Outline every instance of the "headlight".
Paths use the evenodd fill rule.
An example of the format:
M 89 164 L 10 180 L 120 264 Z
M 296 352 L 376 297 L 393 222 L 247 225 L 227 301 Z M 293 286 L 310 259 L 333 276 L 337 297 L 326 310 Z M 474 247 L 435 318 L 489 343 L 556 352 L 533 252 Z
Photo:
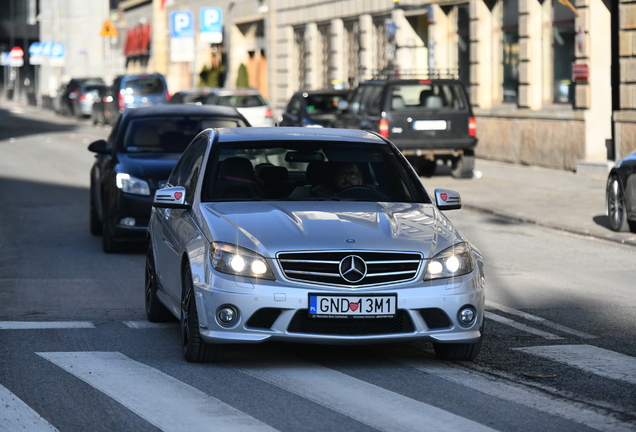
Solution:
M 431 259 L 427 264 L 424 280 L 438 279 L 458 276 L 470 273 L 474 268 L 474 260 L 472 251 L 470 247 L 467 243 L 459 243 L 441 252 Z
M 247 249 L 232 244 L 217 242 L 212 242 L 211 254 L 212 264 L 215 269 L 220 272 L 242 276 L 273 280 L 275 279 L 265 259 L 260 255 Z
M 124 192 L 139 195 L 150 196 L 150 189 L 148 184 L 146 181 L 133 177 L 128 174 L 122 173 L 118 173 L 116 176 L 116 185 Z

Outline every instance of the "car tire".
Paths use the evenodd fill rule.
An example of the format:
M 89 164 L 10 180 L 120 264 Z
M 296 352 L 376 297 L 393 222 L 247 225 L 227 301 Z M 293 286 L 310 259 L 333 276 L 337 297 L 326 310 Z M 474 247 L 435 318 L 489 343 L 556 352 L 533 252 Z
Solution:
M 90 204 L 90 231 L 93 236 L 98 236 L 102 234 L 103 227 L 95 208 L 94 201 L 93 197 L 91 195 Z M 92 191 L 92 186 L 91 189 Z
M 475 165 L 475 155 L 470 155 L 465 154 L 453 161 L 452 166 L 452 176 L 456 178 L 462 178 L 464 179 L 473 177 L 473 173 Z
M 630 231 L 631 226 L 627 220 L 626 208 L 624 195 L 622 187 L 617 177 L 613 176 L 608 180 L 607 191 L 607 209 L 610 227 L 613 231 L 620 232 Z M 634 224 L 634 228 L 636 228 L 636 224 Z
M 181 318 L 181 328 L 182 350 L 185 360 L 189 362 L 218 362 L 222 361 L 224 353 L 224 346 L 215 344 L 208 344 L 203 341 L 200 334 L 198 315 L 194 293 L 192 278 L 192 274 L 187 264 L 183 272 L 182 281 Z
M 102 225 L 102 248 L 105 253 L 116 253 L 121 252 L 122 248 L 122 244 L 118 242 L 114 235 L 112 228 L 108 222 L 106 217 L 103 217 L 104 221 Z
M 158 289 L 154 256 L 151 242 L 148 242 L 148 247 L 146 257 L 145 280 L 145 306 L 146 316 L 149 322 L 160 323 L 175 321 L 175 318 L 169 310 L 160 301 L 157 296 L 157 289 Z
M 478 342 L 474 343 L 434 343 L 433 348 L 437 357 L 443 360 L 458 361 L 471 361 L 475 359 L 480 352 L 484 335 L 484 322 L 479 330 L 481 335 Z

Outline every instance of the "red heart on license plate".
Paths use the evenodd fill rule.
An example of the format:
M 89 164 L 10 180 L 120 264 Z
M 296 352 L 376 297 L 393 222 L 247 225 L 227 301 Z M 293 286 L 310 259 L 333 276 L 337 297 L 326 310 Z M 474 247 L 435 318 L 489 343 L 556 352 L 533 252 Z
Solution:
M 448 197 L 449 196 L 445 193 L 441 193 L 440 196 L 440 198 L 444 201 L 446 201 Z
M 349 306 L 350 310 L 351 310 L 355 312 L 358 308 L 359 304 L 357 303 L 350 303 Z
M 181 193 L 183 192 L 176 192 L 175 191 L 174 196 L 176 200 L 180 200 L 183 194 Z

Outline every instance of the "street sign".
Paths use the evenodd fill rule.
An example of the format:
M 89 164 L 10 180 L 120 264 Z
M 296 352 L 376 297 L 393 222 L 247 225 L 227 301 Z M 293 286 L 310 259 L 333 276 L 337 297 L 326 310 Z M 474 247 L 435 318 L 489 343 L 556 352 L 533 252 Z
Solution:
M 38 42 L 33 42 L 29 47 L 28 51 L 29 53 L 29 64 L 33 65 L 37 65 L 42 64 L 42 46 L 43 45 Z
M 211 8 L 202 8 L 200 12 L 200 38 L 202 42 L 219 44 L 223 41 L 222 8 Z
M 50 56 L 50 66 L 61 67 L 65 65 L 65 48 L 63 44 L 54 42 L 52 44 Z
M 118 32 L 116 28 L 110 19 L 106 19 L 104 22 L 99 34 L 102 37 L 116 37 L 118 36 Z
M 170 13 L 170 38 L 194 38 L 194 22 L 193 13 L 189 11 L 178 11 Z
M 7 65 L 13 67 L 22 67 L 24 64 L 24 50 L 20 47 L 17 46 L 12 48 L 8 54 L 8 60 Z
M 587 64 L 580 64 L 572 63 L 572 81 L 576 83 L 587 83 L 589 78 L 589 69 Z

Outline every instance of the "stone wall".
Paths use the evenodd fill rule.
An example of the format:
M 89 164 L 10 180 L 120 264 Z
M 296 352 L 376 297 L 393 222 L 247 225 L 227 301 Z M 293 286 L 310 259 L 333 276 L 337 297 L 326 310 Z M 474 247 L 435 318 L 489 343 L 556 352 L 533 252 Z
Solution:
M 577 160 L 585 157 L 585 136 L 584 121 L 576 119 L 567 120 L 559 119 L 531 118 L 518 118 L 477 115 L 477 135 L 479 142 L 476 148 L 476 156 L 487 159 L 566 170 L 575 171 L 577 166 Z M 632 132 L 636 133 L 636 126 Z

